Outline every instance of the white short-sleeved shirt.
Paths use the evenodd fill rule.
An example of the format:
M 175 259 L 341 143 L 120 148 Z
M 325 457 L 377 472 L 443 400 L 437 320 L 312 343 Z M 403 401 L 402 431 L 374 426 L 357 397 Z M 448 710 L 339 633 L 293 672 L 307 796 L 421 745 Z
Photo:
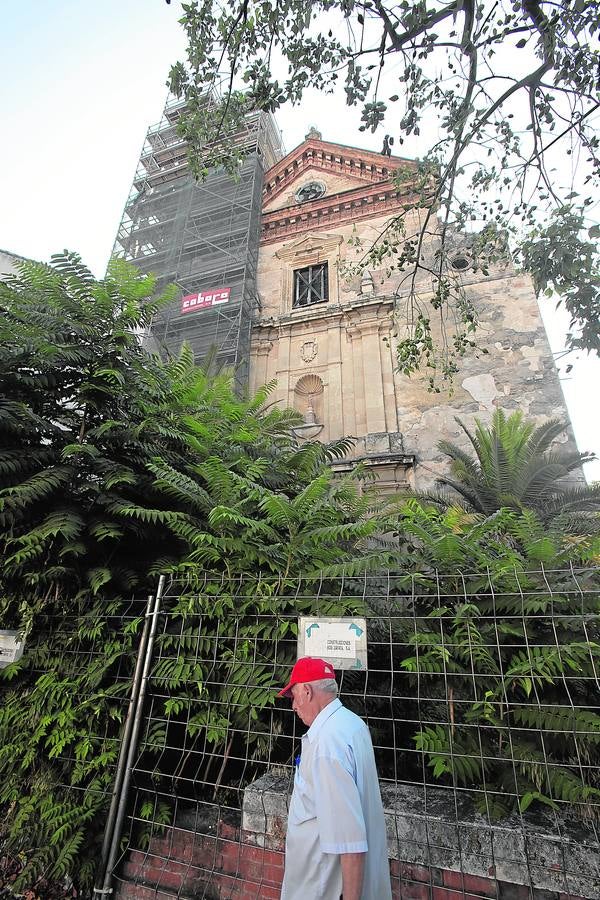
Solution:
M 384 815 L 370 734 L 364 722 L 335 699 L 320 712 L 303 738 L 300 762 L 296 769 L 294 787 L 289 810 L 284 877 L 281 900 L 339 900 L 342 893 L 342 877 L 339 854 L 360 852 L 366 854 L 361 900 L 392 900 Z

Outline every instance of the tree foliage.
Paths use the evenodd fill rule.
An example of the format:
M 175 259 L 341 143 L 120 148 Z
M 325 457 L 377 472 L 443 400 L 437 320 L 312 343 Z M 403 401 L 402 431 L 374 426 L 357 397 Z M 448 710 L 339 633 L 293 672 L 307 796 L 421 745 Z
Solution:
M 504 509 L 485 517 L 454 508 L 441 512 L 411 499 L 402 508 L 398 527 L 408 550 L 411 575 L 409 616 L 395 622 L 396 665 L 407 674 L 401 691 L 408 700 L 405 720 L 418 723 L 409 737 L 415 750 L 420 751 L 431 780 L 470 791 L 476 807 L 488 818 L 499 819 L 515 809 L 525 810 L 532 804 L 594 819 L 600 814 L 600 717 L 597 713 L 595 675 L 600 657 L 599 542 L 593 535 L 573 542 L 568 534 L 551 533 L 533 512 Z M 406 758 L 418 779 L 422 773 L 411 752 Z
M 192 576 L 209 571 L 228 582 L 241 572 L 265 570 L 285 579 L 363 556 L 365 566 L 376 552 L 368 543 L 378 527 L 369 490 L 361 491 L 351 478 L 334 481 L 328 464 L 348 451 L 348 443 L 299 445 L 291 428 L 302 420 L 296 412 L 268 407 L 269 385 L 251 398 L 235 396 L 232 374 L 209 375 L 195 365 L 189 349 L 167 362 L 144 351 L 136 337 L 171 293 L 154 298 L 155 280 L 119 260 L 112 263 L 106 278 L 97 282 L 76 255 L 64 253 L 49 266 L 24 261 L 17 276 L 0 285 L 0 377 L 2 385 L 0 428 L 0 496 L 2 573 L 0 577 L 0 627 L 19 627 L 27 643 L 25 656 L 0 671 L 0 835 L 4 847 L 25 860 L 16 888 L 68 874 L 89 885 L 98 856 L 99 826 L 107 806 L 143 616 L 144 597 L 155 589 L 158 571 Z M 240 679 L 244 670 L 240 662 L 223 669 L 224 684 Z M 238 627 L 231 607 L 223 603 L 230 617 L 223 629 Z M 198 729 L 213 735 L 210 715 Z M 177 639 L 185 647 L 184 616 Z M 268 610 L 268 597 L 258 603 Z
M 153 300 L 154 280 L 115 260 L 105 280 L 97 282 L 73 253 L 55 257 L 53 267 L 24 261 L 18 276 L 0 284 L 0 376 L 2 383 L 0 438 L 0 547 L 4 563 L 0 585 L 4 596 L 29 602 L 34 596 L 41 600 L 57 593 L 75 597 L 79 592 L 94 596 L 107 582 L 114 593 L 128 592 L 146 581 L 149 559 L 165 547 L 160 520 L 168 508 L 159 497 L 146 463 L 160 454 L 184 462 L 184 442 L 173 422 L 185 407 L 185 361 L 165 366 L 142 351 L 133 330 L 146 327 L 159 307 L 171 294 Z M 141 506 L 155 510 L 143 533 L 129 511 Z
M 594 524 L 600 512 L 600 487 L 575 483 L 573 475 L 581 472 L 582 465 L 594 459 L 594 454 L 580 452 L 571 446 L 556 445 L 556 441 L 567 429 L 559 420 L 549 420 L 537 426 L 534 421 L 525 419 L 521 411 L 516 411 L 507 417 L 501 409 L 496 409 L 489 428 L 478 419 L 473 433 L 460 420 L 456 420 L 468 438 L 474 452 L 474 456 L 453 442 L 442 440 L 438 446 L 450 460 L 450 474 L 439 476 L 440 485 L 451 488 L 451 492 L 423 495 L 445 506 L 456 504 L 458 495 L 468 509 L 488 516 L 503 508 L 533 511 L 547 524 L 560 517 L 570 516 L 579 513 L 591 513 L 581 524 L 585 531 L 598 529 Z
M 283 0 L 276 4 L 255 0 L 220 3 L 213 0 L 191 0 L 183 5 L 182 23 L 188 38 L 187 60 L 172 67 L 169 87 L 189 104 L 179 128 L 191 146 L 192 169 L 200 176 L 210 164 L 225 163 L 234 172 L 240 158 L 234 142 L 222 139 L 238 127 L 249 109 L 276 111 L 284 102 L 300 103 L 308 88 L 330 93 L 340 87 L 348 105 L 361 108 L 363 130 L 382 131 L 384 155 L 429 127 L 435 135 L 415 175 L 398 173 L 398 189 L 405 190 L 408 177 L 414 198 L 363 258 L 362 265 L 372 267 L 385 261 L 400 274 L 398 309 L 399 367 L 408 374 L 424 363 L 452 376 L 458 358 L 472 346 L 476 315 L 450 265 L 455 231 L 476 226 L 480 233 L 471 241 L 470 268 L 485 274 L 490 264 L 510 257 L 532 275 L 538 292 L 558 295 L 571 319 L 567 347 L 600 350 L 600 277 L 596 244 L 600 228 L 589 220 L 599 175 L 597 122 L 600 55 L 597 45 L 600 16 L 597 4 L 581 2 L 444 2 L 395 3 L 390 0 Z M 207 100 L 207 90 L 225 85 L 222 100 Z M 435 322 L 442 324 L 442 338 L 436 338 Z
M 555 578 L 549 594 L 546 567 L 599 562 L 596 539 L 550 534 L 532 513 L 505 511 L 484 518 L 455 508 L 442 513 L 410 500 L 395 514 L 350 477 L 334 481 L 328 464 L 348 450 L 346 443 L 298 445 L 290 426 L 300 421 L 295 413 L 267 407 L 268 387 L 252 398 L 235 396 L 229 375 L 210 376 L 195 366 L 188 350 L 166 362 L 144 352 L 135 336 L 163 300 L 153 298 L 155 281 L 115 262 L 105 279 L 96 282 L 75 255 L 63 254 L 50 267 L 24 262 L 17 277 L 0 286 L 0 373 L 3 388 L 0 451 L 3 573 L 0 582 L 0 626 L 20 627 L 28 642 L 22 659 L 0 670 L 0 840 L 24 862 L 15 890 L 69 874 L 88 886 L 98 857 L 99 830 L 108 802 L 143 617 L 144 596 L 155 588 L 157 571 L 171 571 L 188 585 L 164 608 L 169 621 L 159 638 L 151 678 L 159 688 L 155 717 L 148 718 L 140 753 L 166 790 L 188 771 L 167 769 L 167 727 L 179 728 L 186 748 L 204 747 L 198 779 L 227 787 L 243 783 L 234 759 L 246 758 L 243 778 L 250 778 L 258 761 L 267 759 L 283 726 L 274 711 L 270 679 L 294 644 L 293 618 L 312 609 L 312 592 L 299 592 L 308 579 L 321 586 L 327 578 L 401 566 L 425 588 L 414 611 L 418 621 L 402 631 L 406 617 L 396 617 L 395 663 L 409 679 L 428 678 L 439 690 L 450 667 L 457 678 L 452 717 L 423 724 L 412 736 L 437 778 L 475 786 L 483 778 L 472 743 L 473 729 L 481 728 L 486 747 L 485 784 L 493 784 L 504 811 L 517 796 L 522 804 L 567 802 L 582 810 L 596 802 L 597 783 L 585 782 L 565 736 L 576 732 L 583 759 L 596 761 L 597 721 L 588 709 L 589 674 L 597 664 L 597 592 L 589 591 L 584 648 L 567 587 Z M 322 614 L 372 612 L 361 593 L 336 592 L 319 606 Z M 519 783 L 508 781 L 515 762 L 504 740 L 507 721 L 520 728 Z M 515 623 L 490 651 L 490 632 L 497 609 Z M 520 586 L 539 593 L 533 622 L 524 622 Z M 169 808 L 143 805 L 135 811 L 140 819 L 169 822 Z M 442 609 L 436 569 L 453 572 L 444 583 L 457 602 Z M 464 571 L 486 573 L 464 598 Z M 442 667 L 437 628 L 442 624 L 447 654 Z M 219 634 L 221 654 L 216 659 L 210 637 Z M 558 608 L 568 613 L 556 624 L 552 614 Z M 482 677 L 473 680 L 469 659 Z M 565 669 L 576 677 L 566 688 Z M 378 537 L 395 529 L 398 539 Z
M 291 557 L 286 545 L 310 518 L 312 509 L 323 528 L 346 523 L 365 512 L 353 507 L 349 482 L 333 485 L 326 464 L 346 452 L 350 443 L 298 445 L 291 427 L 301 421 L 295 411 L 272 408 L 263 412 L 272 384 L 250 399 L 235 397 L 229 375 L 209 376 L 195 365 L 189 350 L 165 362 L 143 350 L 134 332 L 147 326 L 158 308 L 171 294 L 152 300 L 155 281 L 116 259 L 104 280 L 96 282 L 74 254 L 57 256 L 53 266 L 24 262 L 19 276 L 0 284 L 0 376 L 3 386 L 0 432 L 2 591 L 11 598 L 97 595 L 105 585 L 112 596 L 144 588 L 154 573 L 174 565 L 193 549 L 197 561 L 219 560 L 225 566 L 237 557 L 235 538 L 227 544 L 227 534 L 236 534 L 242 543 L 253 533 L 257 564 L 279 568 L 278 543 L 283 539 L 282 558 Z M 334 534 L 312 547 L 315 565 L 326 563 L 326 548 L 340 542 Z M 215 550 L 201 552 L 209 536 L 215 540 Z M 265 520 L 252 532 L 253 516 Z

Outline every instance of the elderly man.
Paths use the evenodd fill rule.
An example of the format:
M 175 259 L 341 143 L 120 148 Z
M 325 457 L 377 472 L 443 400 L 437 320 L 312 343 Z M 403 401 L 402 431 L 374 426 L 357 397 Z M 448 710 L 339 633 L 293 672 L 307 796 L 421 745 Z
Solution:
M 277 696 L 291 697 L 293 710 L 309 728 L 302 740 L 302 750 L 297 762 L 288 820 L 285 869 L 281 900 L 376 900 L 392 900 L 384 816 L 371 739 L 367 726 L 360 718 L 343 706 L 337 696 L 337 686 L 333 666 L 322 659 L 306 657 L 298 660 L 293 668 L 289 682 Z

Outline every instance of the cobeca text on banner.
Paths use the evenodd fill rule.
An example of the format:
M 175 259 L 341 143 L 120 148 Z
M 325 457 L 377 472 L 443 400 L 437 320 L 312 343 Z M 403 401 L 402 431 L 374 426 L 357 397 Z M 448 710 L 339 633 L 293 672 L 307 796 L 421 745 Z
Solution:
M 197 310 L 209 308 L 224 303 L 228 302 L 230 298 L 231 288 L 220 288 L 216 290 L 204 291 L 199 293 L 182 296 L 181 301 L 181 313 L 186 313 Z

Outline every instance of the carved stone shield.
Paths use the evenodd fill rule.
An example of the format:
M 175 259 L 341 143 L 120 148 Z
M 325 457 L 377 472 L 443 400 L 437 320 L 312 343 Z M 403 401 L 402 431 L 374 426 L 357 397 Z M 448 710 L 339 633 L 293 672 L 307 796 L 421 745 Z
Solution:
M 312 361 L 316 358 L 318 351 L 318 346 L 316 340 L 310 340 L 304 342 L 301 347 L 300 354 L 302 359 L 306 364 Z

